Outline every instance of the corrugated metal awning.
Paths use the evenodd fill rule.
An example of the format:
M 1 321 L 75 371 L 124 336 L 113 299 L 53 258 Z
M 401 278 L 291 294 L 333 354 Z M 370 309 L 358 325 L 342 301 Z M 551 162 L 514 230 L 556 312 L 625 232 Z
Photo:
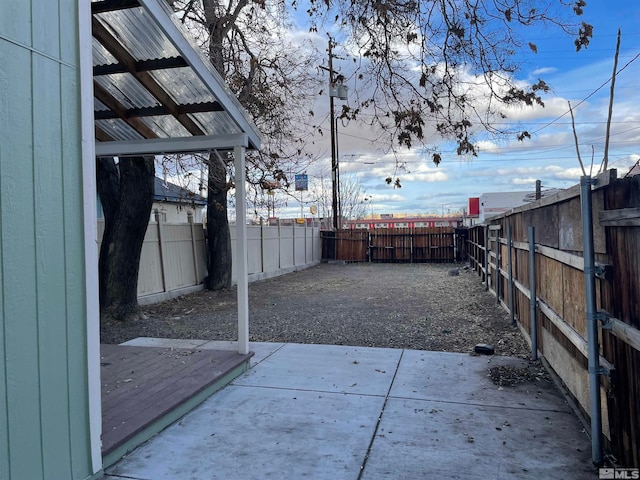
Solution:
M 161 0 L 92 0 L 93 65 L 96 156 L 109 156 L 196 152 L 231 149 L 238 146 L 254 149 L 260 148 L 260 133 L 236 98 L 204 55 L 189 41 L 190 37 L 168 6 Z

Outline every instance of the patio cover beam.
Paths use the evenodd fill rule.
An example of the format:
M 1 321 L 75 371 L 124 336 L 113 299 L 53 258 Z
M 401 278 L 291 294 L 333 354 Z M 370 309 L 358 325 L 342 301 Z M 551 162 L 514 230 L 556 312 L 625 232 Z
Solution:
M 215 150 L 227 151 L 237 147 L 248 147 L 248 135 L 243 134 L 217 135 L 207 136 L 203 135 L 199 136 L 180 138 L 159 138 L 124 141 L 97 142 L 95 148 L 96 156 L 101 157 L 126 156 L 157 155 L 174 153 L 207 152 Z

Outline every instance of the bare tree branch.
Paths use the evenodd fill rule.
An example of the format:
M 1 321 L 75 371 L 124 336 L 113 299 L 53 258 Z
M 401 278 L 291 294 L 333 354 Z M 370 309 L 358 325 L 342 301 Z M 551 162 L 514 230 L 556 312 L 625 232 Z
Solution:
M 570 102 L 568 102 L 570 114 L 571 114 L 572 127 L 577 156 L 583 175 L 586 176 L 586 171 L 582 160 L 581 157 L 579 146 L 578 137 L 576 132 L 575 123 L 573 112 L 573 110 Z
M 608 155 L 610 136 L 610 132 L 613 108 L 615 85 L 621 38 L 621 31 L 619 28 L 617 36 L 616 51 L 615 51 L 613 71 L 611 79 L 610 92 L 609 105 L 606 129 L 604 153 L 603 160 L 599 171 L 606 171 L 608 167 Z

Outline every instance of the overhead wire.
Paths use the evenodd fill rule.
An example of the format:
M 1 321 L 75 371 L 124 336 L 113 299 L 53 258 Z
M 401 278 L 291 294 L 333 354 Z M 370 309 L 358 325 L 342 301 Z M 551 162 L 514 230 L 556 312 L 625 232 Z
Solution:
M 574 110 L 585 102 L 599 91 L 610 83 L 613 78 L 613 74 L 604 82 L 579 102 L 573 107 Z M 563 118 L 570 113 L 569 109 L 562 114 L 538 129 L 537 129 L 532 132 L 528 132 L 532 135 L 536 134 L 555 123 L 559 120 Z M 640 57 L 640 53 L 637 53 L 634 57 L 621 68 L 616 72 L 616 76 L 622 72 Z

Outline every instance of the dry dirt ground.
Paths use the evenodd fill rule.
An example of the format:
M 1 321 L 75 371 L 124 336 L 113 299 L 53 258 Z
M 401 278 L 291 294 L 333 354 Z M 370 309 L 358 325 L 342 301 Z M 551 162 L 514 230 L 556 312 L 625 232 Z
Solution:
M 310 343 L 401 348 L 472 353 L 476 344 L 485 343 L 495 345 L 495 354 L 528 357 L 529 348 L 518 328 L 510 326 L 509 315 L 496 304 L 495 297 L 486 292 L 477 274 L 461 265 L 441 264 L 326 264 L 249 285 L 250 323 L 250 341 Z M 202 291 L 143 308 L 147 318 L 128 323 L 111 323 L 100 326 L 102 343 L 119 343 L 140 336 L 190 339 L 233 340 L 237 339 L 236 287 L 229 290 L 216 292 Z M 457 270 L 459 275 L 451 275 L 452 270 Z

